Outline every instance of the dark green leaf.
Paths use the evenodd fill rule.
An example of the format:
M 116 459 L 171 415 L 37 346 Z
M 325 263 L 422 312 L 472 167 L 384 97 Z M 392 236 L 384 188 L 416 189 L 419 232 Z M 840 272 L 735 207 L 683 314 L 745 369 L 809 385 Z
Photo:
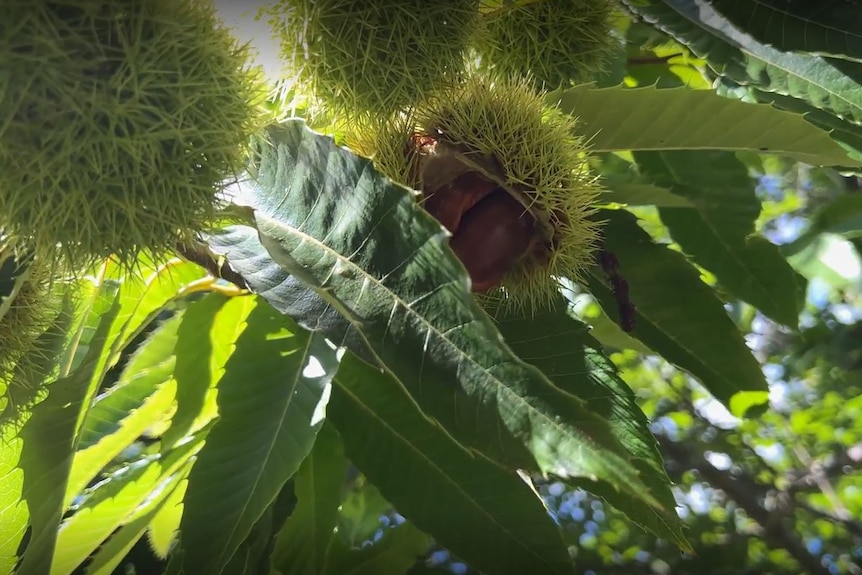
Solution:
M 299 329 L 258 297 L 242 297 L 243 304 L 252 308 L 246 319 L 247 326 L 238 339 L 218 386 L 219 419 L 213 427 L 190 475 L 181 526 L 185 571 L 219 575 L 252 528 L 309 452 L 323 420 L 329 385 L 336 363 L 333 350 L 320 340 Z
M 491 575 L 499 573 L 571 573 L 570 561 L 560 534 L 538 495 L 514 472 L 506 471 L 479 455 L 466 450 L 424 416 L 396 381 L 348 353 L 344 358 L 336 378 L 330 408 L 330 418 L 341 434 L 347 455 L 394 506 L 417 526 L 475 567 Z
M 314 447 L 293 478 L 297 503 L 293 513 L 278 534 L 272 558 L 273 565 L 283 575 L 321 575 L 326 571 L 328 550 L 335 533 L 336 520 L 348 464 L 345 458 L 341 440 L 331 423 L 326 423 L 318 435 Z
M 714 6 L 729 20 L 750 34 L 761 43 L 772 46 L 779 50 L 805 52 L 823 55 L 835 55 L 862 62 L 862 11 L 857 3 L 844 0 L 819 0 L 815 2 L 791 2 L 787 0 L 713 0 Z
M 530 318 L 521 317 L 513 314 L 496 316 L 501 330 L 510 346 L 525 360 L 541 369 L 560 388 L 585 400 L 592 411 L 600 414 L 611 423 L 614 433 L 626 447 L 642 479 L 662 508 L 651 507 L 642 500 L 620 492 L 601 481 L 579 481 L 573 482 L 602 497 L 615 507 L 626 513 L 631 520 L 660 537 L 673 541 L 683 549 L 691 550 L 683 534 L 680 521 L 675 511 L 675 501 L 670 489 L 671 482 L 664 469 L 663 462 L 646 417 L 635 401 L 633 392 L 619 376 L 612 362 L 601 352 L 597 343 L 588 335 L 586 326 L 568 315 L 566 305 L 561 298 L 555 310 Z
M 760 368 L 737 327 L 727 314 L 713 290 L 701 281 L 698 271 L 688 263 L 682 255 L 656 243 L 637 224 L 636 217 L 624 210 L 602 210 L 597 218 L 607 221 L 604 229 L 605 247 L 619 259 L 619 272 L 628 284 L 630 298 L 636 309 L 634 330 L 632 334 L 669 361 L 698 378 L 708 390 L 737 416 L 744 415 L 751 406 L 762 404 L 768 400 L 767 386 Z M 593 267 L 588 278 L 590 290 L 611 317 L 619 321 L 618 303 L 602 270 Z
M 722 287 L 735 296 L 753 305 L 773 320 L 795 328 L 804 302 L 805 282 L 791 267 L 776 246 L 755 232 L 755 223 L 762 207 L 755 193 L 755 182 L 748 174 L 747 168 L 733 155 L 726 152 L 678 151 L 671 152 L 635 153 L 635 159 L 644 173 L 669 187 L 676 194 L 689 200 L 697 209 L 660 208 L 660 214 L 672 237 L 695 262 L 715 275 Z
M 590 148 L 595 151 L 640 150 L 647 151 L 688 149 L 745 150 L 784 154 L 809 164 L 838 165 L 856 164 L 841 147 L 829 138 L 828 134 L 807 122 L 799 115 L 762 104 L 751 104 L 724 98 L 711 91 L 686 88 L 658 89 L 653 86 L 638 88 L 619 87 L 598 89 L 587 86 L 578 86 L 567 90 L 551 92 L 547 97 L 548 103 L 559 103 L 561 110 L 579 117 L 579 131 L 590 138 Z
M 854 238 L 862 236 L 862 195 L 856 194 L 841 195 L 818 209 L 812 216 L 810 226 L 805 234 L 820 233 L 831 233 L 840 235 L 846 238 Z
M 254 289 L 279 310 L 390 372 L 411 394 L 425 412 L 438 420 L 456 439 L 512 467 L 575 476 L 600 477 L 631 493 L 646 492 L 605 422 L 589 412 L 579 400 L 556 389 L 537 369 L 522 362 L 505 344 L 490 317 L 478 306 L 469 290 L 466 272 L 446 243 L 446 231 L 418 205 L 412 193 L 376 172 L 369 161 L 308 130 L 302 122 L 293 121 L 272 128 L 258 146 L 259 162 L 251 169 L 257 176 L 244 179 L 234 189 L 236 201 L 253 206 L 258 231 L 238 225 L 211 239 L 215 250 L 227 254 L 230 263 Z
M 766 91 L 791 96 L 807 102 L 815 107 L 856 122 L 862 121 L 862 93 L 859 89 L 859 71 L 857 63 L 823 58 L 814 55 L 784 52 L 757 42 L 754 38 L 736 28 L 706 0 L 622 0 L 628 8 L 690 48 L 697 55 L 707 60 L 716 73 L 726 76 L 743 85 L 751 85 Z

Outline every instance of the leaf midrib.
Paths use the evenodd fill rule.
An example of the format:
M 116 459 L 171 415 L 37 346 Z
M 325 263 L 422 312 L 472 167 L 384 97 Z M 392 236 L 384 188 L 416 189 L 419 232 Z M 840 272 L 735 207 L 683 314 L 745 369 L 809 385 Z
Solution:
M 623 485 L 635 478 L 636 474 L 619 476 L 617 467 L 605 464 L 602 458 L 610 456 L 631 467 L 627 461 L 611 452 L 603 453 L 596 453 L 591 440 L 580 430 L 572 426 L 571 431 L 567 431 L 556 422 L 531 405 L 460 348 L 421 315 L 414 311 L 404 300 L 362 268 L 335 250 L 314 237 L 297 228 L 290 226 L 256 210 L 255 215 L 256 219 L 262 219 L 276 229 L 286 229 L 290 233 L 297 235 L 301 240 L 310 242 L 334 256 L 336 260 L 357 271 L 365 280 L 378 286 L 391 296 L 394 301 L 448 345 L 457 352 L 459 358 L 466 359 L 469 364 L 479 368 L 479 371 L 487 376 L 488 380 L 494 382 L 499 392 L 505 393 L 509 398 L 514 397 L 513 403 L 518 403 L 529 413 L 537 414 L 548 427 L 557 431 L 558 435 L 575 435 L 582 440 L 578 444 L 579 449 L 588 451 L 593 464 L 618 480 L 623 480 Z M 374 347 L 365 336 L 360 326 L 346 315 L 342 315 L 362 337 L 381 365 L 404 386 L 403 381 L 393 372 L 377 353 Z M 538 439 L 553 452 L 557 452 L 556 445 L 540 436 Z M 327 289 L 315 289 L 327 302 L 331 302 Z M 519 365 L 514 359 L 507 359 L 506 364 Z M 526 371 L 530 370 L 531 366 L 525 364 L 520 368 Z M 554 386 L 546 382 L 550 388 Z M 493 367 L 499 367 L 502 363 Z
M 300 357 L 299 368 L 295 370 L 291 388 L 292 392 L 288 394 L 282 410 L 282 416 L 275 433 L 268 434 L 271 439 L 267 448 L 265 457 L 261 459 L 262 463 L 252 485 L 247 490 L 248 495 L 245 499 L 240 512 L 237 516 L 238 520 L 233 522 L 227 542 L 232 542 L 238 529 L 240 521 L 247 513 L 252 498 L 251 494 L 255 492 L 260 481 L 264 474 L 263 471 L 270 460 L 276 444 L 286 423 L 286 413 L 294 403 L 293 393 L 299 385 L 302 372 L 302 366 L 308 355 L 311 346 L 312 338 L 306 337 L 303 353 Z M 217 556 L 223 571 L 226 564 L 223 560 L 227 546 L 223 546 Z

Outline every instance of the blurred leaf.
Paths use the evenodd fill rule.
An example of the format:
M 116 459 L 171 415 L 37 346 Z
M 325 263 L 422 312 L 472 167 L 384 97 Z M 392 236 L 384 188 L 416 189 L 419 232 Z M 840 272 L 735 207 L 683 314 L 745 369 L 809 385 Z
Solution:
M 293 513 L 277 536 L 272 558 L 273 565 L 283 575 L 321 575 L 327 570 L 328 552 L 335 533 L 336 521 L 341 500 L 341 493 L 348 466 L 340 437 L 330 423 L 325 423 L 318 435 L 313 449 L 303 462 L 294 478 L 295 491 L 297 503 Z
M 310 450 L 324 417 L 330 381 L 336 365 L 334 351 L 319 339 L 298 328 L 256 296 L 242 296 L 242 303 L 251 309 L 247 319 L 247 326 L 238 339 L 218 386 L 219 417 L 208 437 L 189 478 L 181 526 L 181 540 L 186 570 L 219 575 L 289 478 L 293 475 Z
M 351 547 L 360 547 L 372 538 L 381 525 L 380 517 L 392 509 L 391 504 L 383 497 L 375 486 L 362 478 L 354 488 L 347 493 L 340 507 L 337 519 L 337 529 L 339 537 L 344 543 Z
M 660 208 L 660 214 L 672 237 L 696 263 L 714 274 L 723 287 L 735 296 L 753 305 L 771 319 L 795 329 L 804 302 L 805 280 L 797 275 L 775 245 L 755 233 L 755 223 L 762 207 L 755 193 L 755 182 L 748 174 L 747 168 L 731 153 L 704 151 L 679 151 L 670 152 L 636 153 L 635 160 L 646 175 L 667 186 L 676 194 L 689 200 L 697 209 Z
M 347 455 L 390 502 L 414 524 L 475 567 L 489 574 L 529 572 L 549 573 L 571 573 L 571 564 L 560 534 L 538 495 L 514 472 L 505 471 L 479 454 L 468 451 L 425 417 L 396 381 L 347 353 L 336 376 L 329 416 L 341 434 Z M 452 521 L 453 513 L 457 513 L 458 520 Z
M 17 573 L 49 573 L 56 545 L 57 535 L 64 508 L 64 496 L 77 440 L 76 431 L 95 389 L 93 382 L 100 378 L 100 368 L 104 365 L 106 352 L 110 342 L 108 338 L 120 306 L 116 298 L 116 286 L 110 283 L 102 283 L 91 303 L 91 310 L 95 310 L 98 302 L 113 301 L 112 305 L 99 316 L 98 326 L 89 341 L 86 353 L 75 370 L 52 383 L 47 397 L 33 408 L 32 413 L 19 433 L 23 446 L 18 466 L 23 470 L 24 478 L 22 495 L 30 511 L 30 537 Z
M 616 87 L 597 89 L 585 85 L 547 94 L 549 104 L 559 103 L 561 110 L 579 117 L 579 132 L 590 138 L 590 148 L 595 151 L 639 150 L 648 151 L 689 149 L 746 150 L 788 155 L 800 161 L 816 165 L 862 165 L 849 158 L 844 150 L 829 138 L 828 134 L 805 121 L 800 115 L 776 109 L 767 105 L 750 104 L 721 97 L 713 92 L 682 87 L 669 89 Z
M 806 234 L 833 233 L 849 239 L 862 236 L 862 194 L 846 194 L 838 197 L 818 209 L 810 218 L 810 224 Z
M 425 212 L 409 191 L 377 173 L 370 163 L 309 130 L 298 120 L 271 129 L 266 140 L 259 143 L 255 178 L 246 178 L 234 190 L 238 201 L 252 205 L 259 232 L 237 225 L 210 240 L 216 251 L 226 253 L 231 266 L 279 311 L 385 369 L 405 387 L 426 413 L 438 420 L 456 439 L 513 468 L 601 478 L 635 495 L 646 492 L 605 422 L 588 411 L 581 401 L 556 389 L 537 369 L 524 363 L 507 348 L 493 322 L 470 294 L 464 268 L 446 245 L 446 231 Z
M 807 102 L 815 107 L 856 122 L 862 121 L 862 93 L 859 89 L 859 70 L 856 63 L 822 58 L 814 55 L 784 52 L 759 43 L 751 36 L 734 27 L 728 20 L 718 13 L 707 0 L 623 0 L 624 4 L 632 11 L 687 46 L 697 55 L 707 60 L 711 68 L 718 74 L 729 77 L 740 84 L 754 86 L 765 91 L 788 95 Z M 837 164 L 847 163 L 838 159 Z M 807 162 L 815 164 L 831 162 Z
M 782 250 L 790 264 L 800 273 L 810 279 L 816 278 L 821 281 L 825 282 L 834 289 L 843 289 L 862 285 L 862 260 L 851 242 L 835 234 L 824 233 L 808 238 L 801 238 L 800 243 L 794 242 L 782 246 Z
M 641 478 L 662 507 L 651 507 L 639 499 L 620 492 L 601 481 L 575 481 L 571 482 L 598 495 L 623 512 L 633 521 L 659 537 L 669 539 L 684 550 L 690 551 L 691 547 L 684 537 L 680 520 L 675 511 L 675 501 L 670 489 L 671 481 L 664 469 L 662 458 L 646 417 L 635 401 L 634 394 L 617 373 L 613 364 L 599 349 L 597 342 L 588 335 L 587 326 L 569 316 L 565 302 L 560 298 L 554 310 L 532 317 L 525 317 L 512 314 L 496 314 L 500 329 L 515 352 L 525 360 L 541 369 L 560 388 L 585 400 L 589 408 L 609 421 L 617 438 L 626 446 Z
M 845 0 L 820 0 L 810 3 L 781 0 L 713 0 L 713 4 L 722 15 L 762 43 L 783 51 L 805 52 L 820 55 L 833 55 L 862 62 L 862 13 L 856 3 Z
M 635 326 L 632 334 L 669 361 L 692 374 L 720 401 L 730 408 L 733 415 L 742 416 L 748 408 L 768 401 L 767 386 L 758 363 L 752 355 L 736 325 L 728 316 L 715 292 L 702 282 L 696 269 L 689 264 L 682 255 L 656 243 L 637 224 L 636 217 L 624 210 L 602 210 L 597 218 L 607 222 L 604 228 L 605 248 L 618 258 L 621 277 L 627 281 L 631 301 L 635 307 Z M 592 268 L 588 278 L 589 289 L 612 318 L 619 321 L 618 304 L 601 268 Z
M 399 575 L 407 572 L 427 550 L 430 538 L 408 521 L 398 526 L 384 529 L 382 538 L 373 544 L 359 549 L 349 549 L 338 537 L 333 541 L 326 573 L 328 575 Z

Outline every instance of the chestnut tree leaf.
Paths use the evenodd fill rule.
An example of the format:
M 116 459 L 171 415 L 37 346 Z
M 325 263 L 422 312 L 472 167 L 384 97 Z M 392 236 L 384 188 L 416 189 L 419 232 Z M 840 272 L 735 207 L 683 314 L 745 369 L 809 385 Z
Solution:
M 232 226 L 210 238 L 213 251 L 226 255 L 231 266 L 272 305 L 308 329 L 318 330 L 337 345 L 345 346 L 370 363 L 384 369 L 406 388 L 425 413 L 437 419 L 456 439 L 511 468 L 603 480 L 637 498 L 656 504 L 627 459 L 628 453 L 611 432 L 607 421 L 590 411 L 583 401 L 556 388 L 538 369 L 523 362 L 508 347 L 491 319 L 479 306 L 469 291 L 468 275 L 447 244 L 448 232 L 418 205 L 414 193 L 379 174 L 369 161 L 309 130 L 301 120 L 271 127 L 257 145 L 250 171 L 231 188 L 236 203 L 253 207 L 256 229 L 242 225 Z
M 334 351 L 320 337 L 303 330 L 277 312 L 258 296 L 241 296 L 242 303 L 252 309 L 244 319 L 246 326 L 237 339 L 235 349 L 226 363 L 218 385 L 219 416 L 208 435 L 189 476 L 180 528 L 185 571 L 218 575 L 238 551 L 258 521 L 310 451 L 324 419 L 332 378 L 337 367 Z
M 715 73 L 729 78 L 738 84 L 804 101 L 816 108 L 856 123 L 862 121 L 862 93 L 859 89 L 859 80 L 862 75 L 862 63 L 823 57 L 806 53 L 786 52 L 759 42 L 753 36 L 738 28 L 718 11 L 710 0 L 623 0 L 623 4 L 632 12 L 686 46 L 699 57 L 704 59 Z M 822 165 L 828 162 L 808 162 Z
M 658 536 L 672 541 L 682 549 L 692 550 L 682 531 L 682 524 L 675 510 L 675 500 L 670 488 L 670 480 L 664 468 L 663 461 L 647 418 L 636 402 L 632 391 L 619 375 L 614 365 L 601 350 L 601 346 L 588 332 L 587 326 L 569 315 L 566 302 L 560 297 L 554 308 L 533 317 L 502 310 L 495 315 L 500 329 L 509 344 L 524 360 L 538 367 L 559 387 L 584 399 L 593 412 L 600 414 L 610 422 L 614 435 L 631 451 L 633 463 L 640 473 L 641 478 L 664 508 L 660 510 L 646 505 L 643 501 L 627 498 L 604 482 L 576 480 L 568 482 L 597 494 L 610 504 L 622 511 L 635 523 Z
M 753 104 L 723 97 L 710 90 L 693 90 L 687 87 L 659 89 L 654 86 L 631 88 L 621 86 L 598 89 L 585 85 L 549 93 L 546 98 L 549 104 L 556 104 L 565 112 L 579 117 L 578 131 L 590 139 L 590 147 L 595 152 L 626 150 L 656 151 L 661 150 L 744 150 L 787 155 L 803 162 L 815 165 L 861 165 L 824 131 L 808 122 L 799 114 L 778 109 L 767 104 Z
M 660 208 L 660 216 L 673 238 L 695 262 L 715 275 L 723 288 L 733 295 L 753 305 L 771 319 L 795 329 L 804 303 L 806 281 L 790 265 L 776 246 L 756 232 L 755 223 L 761 211 L 761 204 L 755 193 L 756 180 L 750 177 L 746 167 L 732 153 L 713 151 L 673 151 L 669 152 L 636 152 L 634 156 L 641 171 L 690 201 L 696 209 L 684 208 Z
M 712 0 L 713 4 L 720 13 L 762 43 L 783 51 L 795 51 L 827 56 L 831 55 L 862 62 L 862 14 L 857 3 L 840 0 L 820 0 L 816 2 L 789 2 L 785 0 Z
M 618 273 L 628 284 L 629 298 L 635 307 L 633 335 L 670 362 L 692 374 L 720 401 L 726 405 L 734 415 L 743 416 L 752 408 L 762 406 L 768 399 L 768 388 L 759 364 L 747 346 L 743 334 L 728 315 L 714 290 L 703 282 L 697 269 L 690 264 L 683 255 L 655 242 L 638 224 L 635 215 L 625 210 L 601 210 L 597 218 L 606 222 L 604 230 L 605 248 L 616 256 L 619 263 Z M 590 290 L 610 317 L 619 320 L 618 301 L 603 270 L 596 266 L 589 271 L 588 281 Z
M 342 436 L 346 454 L 394 507 L 420 529 L 434 536 L 437 541 L 474 567 L 489 575 L 513 573 L 534 573 L 555 574 L 572 573 L 572 566 L 560 530 L 551 518 L 538 493 L 514 471 L 505 470 L 481 455 L 468 451 L 421 412 L 400 384 L 386 373 L 360 360 L 354 354 L 346 354 L 336 377 L 330 408 L 330 417 Z

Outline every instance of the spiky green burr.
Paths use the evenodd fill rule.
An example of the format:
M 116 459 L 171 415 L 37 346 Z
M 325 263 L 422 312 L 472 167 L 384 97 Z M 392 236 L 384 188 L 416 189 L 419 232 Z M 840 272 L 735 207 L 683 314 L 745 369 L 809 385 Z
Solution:
M 50 262 L 40 262 L 14 252 L 7 246 L 0 245 L 0 426 L 17 419 L 24 410 L 38 398 L 41 378 L 33 369 L 46 352 L 39 347 L 40 338 L 57 316 L 60 299 L 57 290 L 58 285 L 52 281 Z
M 576 133 L 576 119 L 548 106 L 527 79 L 517 78 L 491 80 L 474 76 L 455 89 L 418 106 L 411 116 L 400 115 L 366 138 L 361 151 L 372 156 L 378 168 L 394 180 L 427 193 L 440 188 L 466 172 L 472 172 L 509 193 L 536 219 L 536 236 L 531 248 L 503 277 L 500 285 L 481 297 L 532 312 L 545 308 L 560 292 L 559 278 L 580 279 L 585 268 L 591 264 L 598 235 L 597 226 L 590 218 L 601 189 L 588 167 L 585 141 Z
M 466 50 L 478 30 L 479 0 L 436 0 L 432 2 L 417 2 L 413 0 L 281 0 L 269 10 L 270 20 L 281 43 L 283 56 L 296 86 L 314 95 L 329 114 L 339 116 L 352 123 L 367 117 L 384 117 L 429 95 L 447 89 L 460 75 L 464 67 Z
M 483 16 L 484 34 L 476 37 L 476 49 L 482 57 L 483 67 L 505 77 L 514 74 L 529 74 L 537 84 L 549 89 L 592 80 L 603 68 L 617 41 L 613 37 L 612 19 L 614 7 L 612 0 L 536 0 L 526 3 L 505 3 Z
M 260 118 L 256 103 L 265 95 L 260 71 L 249 67 L 248 53 L 217 20 L 212 3 L 202 0 L 8 0 L 0 3 L 0 60 L 3 71 L 0 80 L 0 225 L 13 241 L 33 245 L 39 254 L 55 251 L 71 268 L 80 269 L 95 259 L 110 255 L 130 264 L 141 251 L 164 252 L 208 225 L 216 213 L 222 182 L 242 169 L 245 147 Z

